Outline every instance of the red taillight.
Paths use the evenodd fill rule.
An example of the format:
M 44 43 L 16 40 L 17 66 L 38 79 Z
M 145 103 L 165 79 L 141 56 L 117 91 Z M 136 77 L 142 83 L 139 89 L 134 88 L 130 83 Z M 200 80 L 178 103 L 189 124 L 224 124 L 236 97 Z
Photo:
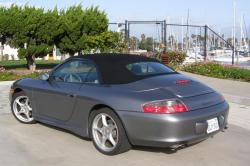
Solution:
M 188 109 L 185 104 L 178 100 L 162 100 L 160 101 L 155 101 L 147 103 L 142 105 L 142 108 L 143 112 L 148 113 L 168 114 L 173 114 L 177 113 L 186 112 L 188 111 Z
M 165 106 L 158 106 L 144 105 L 143 108 L 143 112 L 148 113 L 166 113 L 167 107 Z
M 180 85 L 189 83 L 189 80 L 176 80 L 176 84 Z

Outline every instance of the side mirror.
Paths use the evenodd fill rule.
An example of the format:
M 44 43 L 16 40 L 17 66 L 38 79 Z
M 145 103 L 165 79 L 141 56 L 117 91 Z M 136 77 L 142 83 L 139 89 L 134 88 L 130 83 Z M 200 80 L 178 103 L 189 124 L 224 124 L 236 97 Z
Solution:
M 45 81 L 49 80 L 49 76 L 50 77 L 48 73 L 45 73 L 43 74 L 39 77 L 40 79 Z

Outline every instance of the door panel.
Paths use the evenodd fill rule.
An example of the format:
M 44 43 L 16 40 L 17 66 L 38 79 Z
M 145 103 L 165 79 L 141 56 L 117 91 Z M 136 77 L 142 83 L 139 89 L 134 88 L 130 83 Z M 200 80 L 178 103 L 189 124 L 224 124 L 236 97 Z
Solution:
M 90 62 L 85 60 L 81 60 L 77 59 L 78 60 L 71 60 L 67 61 L 51 72 L 49 80 L 45 81 L 41 80 L 40 85 L 34 88 L 34 96 L 36 109 L 35 114 L 48 117 L 53 118 L 64 121 L 68 121 L 71 117 L 74 110 L 75 103 L 79 93 L 80 87 L 85 83 L 96 84 L 100 83 L 97 74 L 96 67 Z
M 78 84 L 61 82 L 51 81 L 53 82 L 45 82 L 41 88 L 35 90 L 34 96 L 36 103 L 36 113 L 40 115 L 49 117 L 64 121 L 65 121 L 69 120 L 73 112 L 78 90 L 80 89 L 81 85 L 82 84 Z

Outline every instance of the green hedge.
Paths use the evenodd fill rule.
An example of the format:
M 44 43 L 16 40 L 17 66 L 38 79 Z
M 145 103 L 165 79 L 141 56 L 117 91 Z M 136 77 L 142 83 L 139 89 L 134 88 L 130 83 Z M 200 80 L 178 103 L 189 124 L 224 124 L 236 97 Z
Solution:
M 11 72 L 0 72 L 0 81 L 8 81 L 17 80 L 18 79 L 18 75 L 15 74 Z
M 35 78 L 39 77 L 42 73 L 43 72 L 36 72 L 24 75 L 19 75 L 15 73 L 7 71 L 2 71 L 4 72 L 0 72 L 0 81 L 10 81 L 17 80 L 23 78 Z
M 215 63 L 195 63 L 193 64 L 185 65 L 181 67 L 181 70 L 184 71 L 197 74 L 203 75 L 211 77 L 221 78 L 226 79 L 232 79 L 250 82 L 250 70 L 232 66 L 230 65 L 223 65 Z
M 14 60 L 0 61 L 0 67 L 3 67 L 8 70 L 9 69 L 26 69 L 27 65 L 26 67 L 27 61 L 22 59 L 23 60 Z M 49 69 L 54 67 L 60 63 L 60 61 L 56 60 L 36 60 L 36 63 L 37 69 Z

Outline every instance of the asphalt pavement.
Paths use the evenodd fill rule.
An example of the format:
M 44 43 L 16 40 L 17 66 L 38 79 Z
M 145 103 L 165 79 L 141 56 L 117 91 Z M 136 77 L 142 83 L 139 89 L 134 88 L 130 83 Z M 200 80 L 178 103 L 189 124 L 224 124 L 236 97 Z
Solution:
M 112 166 L 164 166 L 168 165 L 175 166 L 181 165 L 190 166 L 198 166 L 202 165 L 207 166 L 212 166 L 216 165 L 225 166 L 247 166 L 250 162 L 250 113 L 249 115 L 250 107 L 244 100 L 237 100 L 241 97 L 248 102 L 248 96 L 243 93 L 244 88 L 250 87 L 249 83 L 242 85 L 238 82 L 233 82 L 226 80 L 214 79 L 190 74 L 195 78 L 208 84 L 222 93 L 229 102 L 230 106 L 229 125 L 229 129 L 224 132 L 219 133 L 213 137 L 194 145 L 175 151 L 168 149 L 139 147 L 135 147 L 128 152 L 112 157 L 103 155 L 96 151 L 91 141 L 84 139 L 64 130 L 39 123 L 31 125 L 27 125 L 17 122 L 11 114 L 8 99 L 8 93 L 11 82 L 0 82 L 0 166 L 53 166 L 57 165 L 66 166 L 79 166 L 77 165 L 96 166 L 105 165 Z M 221 82 L 231 85 L 237 86 L 234 91 L 227 85 L 220 88 Z M 234 96 L 234 98 L 229 98 L 228 95 Z M 250 89 L 244 90 L 246 92 Z
M 58 165 L 63 166 L 98 166 L 102 165 L 107 166 L 164 166 L 168 165 L 175 166 L 202 166 L 212 166 L 216 165 L 225 166 L 245 166 L 249 165 L 250 160 L 249 156 L 250 152 L 250 131 L 230 124 L 228 131 L 219 133 L 215 136 L 197 144 L 174 152 L 168 149 L 136 147 L 128 152 L 115 156 L 105 156 L 96 151 L 91 141 L 83 139 L 65 131 L 56 129 L 43 124 L 25 125 L 18 122 L 10 115 L 0 115 L 0 166 L 54 166 Z

